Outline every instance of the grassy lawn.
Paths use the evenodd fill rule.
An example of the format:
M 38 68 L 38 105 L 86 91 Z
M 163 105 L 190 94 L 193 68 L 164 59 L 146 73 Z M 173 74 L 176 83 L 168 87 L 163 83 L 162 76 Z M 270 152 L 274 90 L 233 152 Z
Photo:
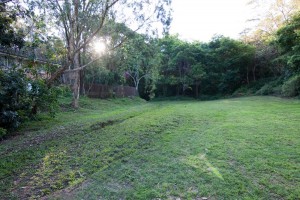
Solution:
M 300 101 L 283 99 L 272 97 L 248 97 L 233 99 L 201 102 L 197 101 L 163 101 L 148 103 L 138 99 L 96 100 L 82 99 L 82 108 L 78 110 L 67 109 L 54 119 L 46 118 L 24 126 L 21 131 L 22 135 L 0 142 L 0 199 L 38 199 L 42 197 L 49 199 L 239 199 L 299 199 L 300 195 Z

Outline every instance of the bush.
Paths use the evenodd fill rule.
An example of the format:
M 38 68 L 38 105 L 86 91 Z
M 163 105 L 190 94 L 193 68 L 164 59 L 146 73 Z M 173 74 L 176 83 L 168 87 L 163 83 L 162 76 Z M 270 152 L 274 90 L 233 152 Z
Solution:
M 282 78 L 279 78 L 273 81 L 271 81 L 267 83 L 258 90 L 255 94 L 258 95 L 281 95 L 281 88 L 280 90 L 282 83 Z
M 0 127 L 0 139 L 4 137 L 7 133 L 7 130 L 3 128 Z
M 55 116 L 55 112 L 58 108 L 59 107 L 58 100 L 57 101 L 58 95 L 63 91 L 59 89 L 61 88 L 55 87 L 51 87 L 49 88 L 46 84 L 44 80 L 31 80 L 29 83 L 31 87 L 32 88 L 28 91 L 28 95 L 30 99 L 31 109 L 31 115 L 35 115 L 38 111 L 42 111 L 47 112 L 52 116 L 54 117 Z
M 46 84 L 44 80 L 40 79 L 32 80 L 27 78 L 24 72 L 15 70 L 10 71 L 5 71 L 7 72 L 0 71 L 0 127 L 8 130 L 12 130 L 16 128 L 24 121 L 28 119 L 32 119 L 39 111 L 44 111 L 49 112 L 53 117 L 56 109 L 58 107 L 58 103 L 57 98 L 58 98 L 59 90 L 55 87 L 49 88 Z M 0 134 L 1 139 L 5 134 Z
M 257 91 L 261 89 L 261 88 L 267 84 L 276 80 L 275 78 L 265 78 L 263 79 L 258 80 L 251 82 L 249 83 L 251 84 L 244 85 L 242 86 L 238 89 L 232 94 L 233 97 L 244 96 L 246 96 L 258 94 Z
M 286 97 L 294 97 L 300 95 L 300 74 L 298 75 L 293 76 L 286 81 L 282 86 L 281 91 L 282 91 L 282 95 Z
M 26 89 L 27 85 L 26 77 L 21 73 L 16 71 L 8 72 L 5 73 L 1 71 L 0 74 L 0 112 L 1 110 L 0 117 L 0 126 L 6 129 L 15 128 L 19 126 L 21 120 L 18 113 L 19 110 L 28 110 L 29 106 L 29 101 L 28 104 L 24 97 L 26 93 Z

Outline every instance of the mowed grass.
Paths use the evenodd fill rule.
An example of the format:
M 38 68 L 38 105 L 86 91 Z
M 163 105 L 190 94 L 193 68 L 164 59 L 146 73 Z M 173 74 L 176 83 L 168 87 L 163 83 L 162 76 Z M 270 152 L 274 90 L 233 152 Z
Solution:
M 299 199 L 300 195 L 300 101 L 283 99 L 272 97 L 249 97 L 202 102 L 198 101 L 164 101 L 148 103 L 137 99 L 97 100 L 82 99 L 83 108 L 76 111 L 70 109 L 65 112 L 59 113 L 56 119 L 46 119 L 24 126 L 22 130 L 23 135 L 0 142 L 0 199 L 38 199 L 42 197 L 49 199 Z

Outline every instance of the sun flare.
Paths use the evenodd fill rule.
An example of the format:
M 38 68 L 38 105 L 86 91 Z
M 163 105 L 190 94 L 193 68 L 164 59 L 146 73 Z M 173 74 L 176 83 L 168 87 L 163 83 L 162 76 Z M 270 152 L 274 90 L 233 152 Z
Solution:
M 105 43 L 103 41 L 99 40 L 100 41 L 96 41 L 93 45 L 95 52 L 100 54 L 104 52 L 106 48 L 105 45 Z

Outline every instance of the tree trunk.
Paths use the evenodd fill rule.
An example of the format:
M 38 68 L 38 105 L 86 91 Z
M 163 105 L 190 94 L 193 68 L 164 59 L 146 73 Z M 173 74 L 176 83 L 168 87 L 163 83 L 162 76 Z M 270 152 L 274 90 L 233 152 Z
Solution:
M 246 76 L 248 86 L 249 84 L 249 70 L 247 66 L 247 76 L 246 74 L 247 78 Z
M 163 85 L 163 96 L 166 97 L 167 95 L 167 87 L 164 83 Z
M 86 93 L 84 83 L 85 69 L 82 69 L 80 72 L 80 95 L 85 95 Z M 80 56 L 80 62 L 81 66 L 85 65 L 86 63 L 86 45 L 84 45 L 82 50 L 82 54 Z M 86 40 L 84 37 L 84 40 L 83 38 L 85 44 Z
M 74 71 L 73 80 L 73 84 L 72 88 L 73 92 L 73 98 L 72 105 L 74 108 L 78 108 L 79 107 L 79 103 L 80 87 L 80 70 L 76 70 L 78 71 Z M 80 66 L 79 53 L 75 53 L 74 58 L 74 69 L 79 68 Z
M 80 72 L 80 95 L 85 95 L 84 79 L 85 70 L 83 69 L 81 70 L 80 70 L 79 74 Z
M 138 90 L 139 84 L 139 80 L 138 80 L 134 82 L 136 83 L 135 84 L 136 93 L 139 97 L 139 91 Z
M 176 87 L 176 96 L 179 96 L 180 94 L 180 86 L 178 84 Z
M 196 82 L 196 83 L 195 87 L 196 85 L 195 92 L 196 99 L 198 99 L 199 95 L 199 87 L 200 83 L 198 82 Z
M 255 77 L 256 69 L 256 64 L 255 64 L 252 71 L 253 75 L 253 77 L 254 83 L 256 80 L 256 75 Z
M 78 20 L 79 4 L 79 0 L 73 0 L 74 8 L 74 10 L 72 14 L 70 14 L 71 18 L 70 21 L 70 25 L 71 31 L 70 29 L 69 48 L 69 56 L 72 61 L 73 67 L 73 69 L 77 69 L 80 68 L 80 51 L 78 51 L 78 43 L 80 36 L 78 28 Z M 75 70 L 73 76 L 73 86 L 72 84 L 73 96 L 72 105 L 74 108 L 78 108 L 79 106 L 80 85 L 80 70 Z
M 74 108 L 78 108 L 79 106 L 79 102 L 80 86 L 80 82 L 79 71 L 75 71 L 74 74 L 73 79 L 74 77 L 73 81 L 74 81 L 72 86 L 73 94 L 72 105 Z

